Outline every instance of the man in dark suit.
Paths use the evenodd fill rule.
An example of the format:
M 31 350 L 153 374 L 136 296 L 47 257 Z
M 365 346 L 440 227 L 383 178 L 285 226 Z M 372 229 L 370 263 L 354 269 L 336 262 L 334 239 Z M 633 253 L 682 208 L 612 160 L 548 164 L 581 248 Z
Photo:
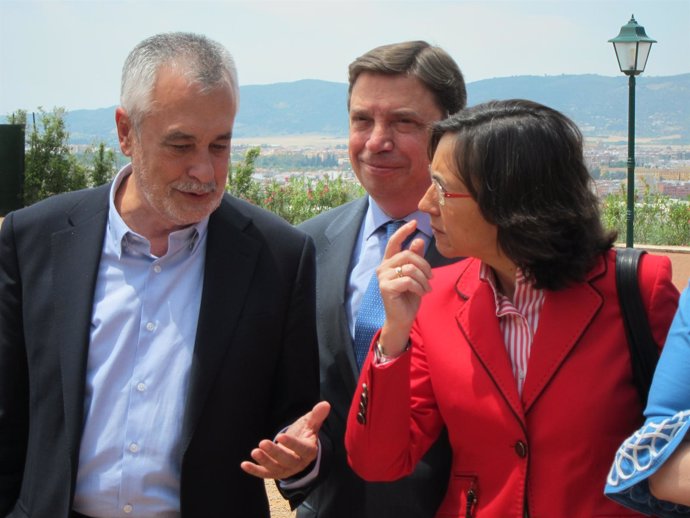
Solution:
M 352 518 L 430 518 L 434 516 L 448 485 L 451 454 L 445 434 L 431 449 L 412 475 L 394 483 L 367 483 L 356 476 L 348 466 L 343 441 L 347 417 L 360 369 L 353 347 L 359 340 L 358 326 L 367 295 L 367 286 L 385 250 L 385 234 L 381 228 L 390 220 L 417 220 L 418 236 L 425 241 L 427 258 L 433 267 L 448 263 L 436 250 L 428 216 L 417 209 L 417 204 L 430 185 L 428 150 L 429 124 L 462 109 L 467 102 L 463 77 L 457 65 L 447 53 L 422 41 L 413 41 L 378 47 L 357 58 L 349 67 L 349 95 L 348 104 L 350 123 L 349 152 L 353 170 L 369 195 L 317 216 L 299 226 L 314 238 L 317 252 L 317 324 L 320 352 L 321 394 L 333 407 L 324 426 L 333 442 L 333 456 L 330 474 L 298 509 L 298 517 Z
M 329 406 L 318 402 L 318 353 L 314 323 L 314 251 L 310 238 L 269 213 L 224 194 L 232 130 L 239 92 L 233 60 L 223 47 L 200 35 L 177 33 L 154 36 L 140 43 L 128 57 L 123 70 L 121 105 L 115 112 L 121 150 L 132 159 L 110 185 L 54 197 L 6 216 L 0 234 L 0 516 L 16 518 L 133 517 L 270 517 L 262 478 L 283 478 L 279 485 L 294 506 L 302 500 L 322 461 L 317 434 Z

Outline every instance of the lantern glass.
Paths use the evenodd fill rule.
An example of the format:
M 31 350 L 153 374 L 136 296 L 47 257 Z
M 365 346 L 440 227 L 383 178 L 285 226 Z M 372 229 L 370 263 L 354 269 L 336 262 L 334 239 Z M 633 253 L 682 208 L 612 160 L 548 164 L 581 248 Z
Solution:
M 638 44 L 636 72 L 640 73 L 644 72 L 651 48 L 652 42 L 641 41 Z
M 648 37 L 645 32 L 644 27 L 640 26 L 632 16 L 629 22 L 621 28 L 619 35 L 609 40 L 614 46 L 620 69 L 625 75 L 636 75 L 640 74 L 644 71 L 651 48 L 652 43 L 657 41 Z
M 622 72 L 627 74 L 634 73 L 637 65 L 637 48 L 638 44 L 635 42 L 615 42 L 614 46 L 620 69 Z

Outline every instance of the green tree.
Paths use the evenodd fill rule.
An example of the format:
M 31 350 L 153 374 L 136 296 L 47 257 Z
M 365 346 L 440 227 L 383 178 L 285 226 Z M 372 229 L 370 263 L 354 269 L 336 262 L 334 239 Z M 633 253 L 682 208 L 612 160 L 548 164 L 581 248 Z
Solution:
M 105 143 L 101 142 L 93 154 L 89 171 L 89 181 L 91 186 L 97 186 L 102 185 L 112 180 L 116 173 L 116 160 L 114 150 L 106 148 Z
M 227 191 L 231 194 L 237 197 L 256 203 L 258 187 L 252 177 L 255 169 L 255 163 L 260 154 L 260 147 L 253 147 L 248 149 L 243 159 L 236 166 L 233 171 L 232 163 L 229 167 L 228 174 Z
M 38 124 L 33 116 L 28 133 L 28 146 L 25 157 L 24 203 L 28 205 L 55 194 L 79 189 L 87 186 L 87 175 L 85 169 L 70 152 L 68 145 L 69 134 L 66 129 L 64 121 L 65 112 L 64 108 L 55 108 L 51 113 L 39 108 Z
M 18 110 L 8 116 L 8 123 L 15 125 L 22 125 L 26 126 L 27 114 L 27 110 Z

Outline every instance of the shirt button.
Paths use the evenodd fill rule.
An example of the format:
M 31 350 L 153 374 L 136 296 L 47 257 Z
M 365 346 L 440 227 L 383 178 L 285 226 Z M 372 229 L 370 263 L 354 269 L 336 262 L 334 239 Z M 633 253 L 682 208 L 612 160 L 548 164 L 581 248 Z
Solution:
M 123 506 L 123 511 L 127 514 L 131 514 L 133 510 L 133 506 L 129 504 L 127 504 Z
M 146 329 L 149 331 L 153 331 L 155 328 L 155 324 L 152 322 L 148 322 L 146 325 Z
M 160 265 L 155 265 L 153 269 L 155 273 L 160 273 L 162 269 Z
M 139 447 L 137 443 L 131 443 L 128 448 L 130 452 L 135 453 L 139 451 Z
M 144 392 L 146 389 L 146 384 L 142 382 L 139 382 L 136 387 L 137 391 L 142 392 Z

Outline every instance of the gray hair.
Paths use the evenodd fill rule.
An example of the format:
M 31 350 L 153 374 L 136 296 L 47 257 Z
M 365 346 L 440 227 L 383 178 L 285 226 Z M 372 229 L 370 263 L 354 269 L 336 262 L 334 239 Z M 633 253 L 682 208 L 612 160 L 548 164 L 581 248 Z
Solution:
M 355 83 L 360 74 L 368 72 L 378 74 L 393 75 L 406 74 L 419 79 L 429 90 L 433 94 L 439 109 L 443 111 L 445 117 L 455 113 L 465 107 L 467 100 L 466 88 L 463 76 L 456 62 L 440 47 L 433 46 L 424 41 L 408 41 L 399 43 L 384 45 L 373 49 L 354 60 L 349 66 L 348 111 L 350 103 L 350 97 Z
M 229 52 L 220 44 L 204 36 L 190 33 L 176 32 L 155 35 L 140 42 L 130 53 L 123 66 L 121 85 L 121 105 L 129 116 L 136 131 L 143 118 L 151 110 L 152 94 L 159 70 L 165 65 L 179 70 L 190 82 L 199 84 L 204 92 L 220 86 L 230 86 L 236 107 L 239 103 L 239 88 L 235 63 Z

